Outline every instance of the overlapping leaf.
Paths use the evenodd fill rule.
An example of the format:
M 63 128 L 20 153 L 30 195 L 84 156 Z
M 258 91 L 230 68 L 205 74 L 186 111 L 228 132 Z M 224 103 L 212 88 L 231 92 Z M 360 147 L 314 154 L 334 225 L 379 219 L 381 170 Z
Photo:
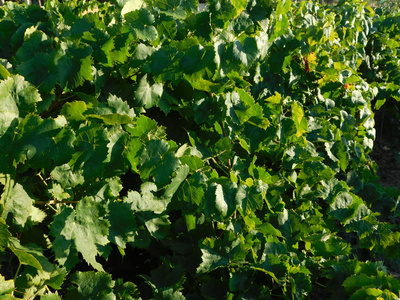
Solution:
M 91 198 L 87 197 L 79 201 L 75 209 L 65 206 L 58 215 L 55 216 L 50 229 L 50 233 L 54 238 L 52 249 L 59 263 L 65 266 L 69 271 L 79 262 L 78 253 L 82 254 L 84 260 L 94 268 L 101 271 L 103 270 L 102 265 L 96 261 L 96 256 L 102 253 L 104 247 L 109 243 L 108 236 L 109 223 L 101 213 L 101 204 L 94 202 Z

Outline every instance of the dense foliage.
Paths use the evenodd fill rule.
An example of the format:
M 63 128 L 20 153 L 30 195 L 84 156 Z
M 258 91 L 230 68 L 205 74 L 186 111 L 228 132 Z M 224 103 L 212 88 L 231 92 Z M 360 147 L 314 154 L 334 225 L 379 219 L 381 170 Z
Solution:
M 396 272 L 400 265 L 400 208 L 397 190 L 382 188 L 377 182 L 376 165 L 369 156 L 375 140 L 374 110 L 399 99 L 399 32 L 400 14 L 380 14 L 360 2 L 341 2 L 335 6 L 322 6 L 313 2 L 221 0 L 209 0 L 201 13 L 195 0 L 68 1 L 64 3 L 48 0 L 45 7 L 8 2 L 0 10 L 0 239 L 0 299 L 138 299 L 321 299 L 399 299 L 400 281 Z

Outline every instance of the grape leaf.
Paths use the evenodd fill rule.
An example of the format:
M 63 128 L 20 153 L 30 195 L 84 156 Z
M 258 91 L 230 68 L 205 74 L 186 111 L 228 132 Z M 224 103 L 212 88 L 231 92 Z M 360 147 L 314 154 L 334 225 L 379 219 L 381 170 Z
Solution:
M 8 175 L 2 183 L 5 185 L 5 192 L 2 193 L 1 198 L 1 202 L 4 207 L 4 211 L 2 213 L 2 217 L 5 221 L 10 217 L 13 226 L 16 226 L 20 231 L 25 227 L 37 224 L 43 221 L 46 216 L 46 214 L 42 211 L 33 205 L 35 202 L 35 198 L 34 198 L 28 194 L 23 185 L 15 181 Z
M 244 43 L 238 40 L 233 43 L 233 58 L 240 61 L 244 66 L 249 67 L 257 57 L 259 53 L 259 52 L 255 38 L 253 38 L 247 37 L 244 41 Z
M 96 261 L 96 255 L 101 254 L 100 250 L 109 243 L 108 238 L 108 232 L 109 222 L 103 218 L 101 211 L 101 206 L 99 202 L 94 202 L 92 198 L 86 197 L 79 201 L 75 210 L 70 207 L 64 206 L 59 214 L 56 215 L 50 227 L 50 234 L 55 238 L 53 243 L 52 250 L 55 254 L 56 258 L 60 264 L 64 265 L 70 271 L 78 261 L 78 252 L 82 254 L 83 259 L 94 268 L 100 271 L 104 271 L 102 265 Z
M 31 254 L 28 247 L 21 246 L 19 242 L 16 238 L 12 238 L 10 241 L 10 245 L 9 247 L 12 252 L 17 256 L 20 263 L 20 264 L 32 266 L 33 267 L 40 271 L 43 271 L 43 267 L 35 256 Z
M 147 74 L 141 78 L 134 94 L 135 98 L 139 105 L 143 106 L 148 109 L 156 105 L 159 101 L 163 92 L 163 88 L 161 83 L 155 83 L 151 85 L 150 84 L 147 79 Z
M 51 66 L 51 61 L 53 57 L 50 54 L 42 52 L 35 52 L 33 55 L 29 56 L 29 59 L 22 61 L 17 67 L 18 73 L 23 76 L 24 76 L 26 80 L 37 87 L 39 91 L 44 92 L 51 92 L 54 88 L 57 82 L 57 77 L 55 73 L 49 72 L 49 66 Z
M 137 224 L 143 224 L 151 235 L 157 239 L 162 239 L 168 234 L 170 225 L 166 211 L 167 206 L 170 200 L 168 199 L 156 199 L 153 194 L 157 187 L 152 183 L 148 182 L 141 186 L 142 194 L 135 191 L 130 191 L 123 201 L 131 205 L 131 211 L 137 216 Z
M 152 140 L 145 144 L 145 148 L 141 156 L 141 166 L 139 167 L 141 178 L 144 180 L 148 179 L 151 176 L 153 176 L 158 186 L 163 187 L 170 181 L 170 177 L 175 170 L 179 167 L 180 161 L 171 150 L 169 144 L 164 140 Z
M 8 244 L 11 234 L 8 230 L 8 227 L 4 220 L 0 218 L 0 253 L 4 251 Z M 1 290 L 0 288 L 0 292 L 1 294 Z
M 150 41 L 154 41 L 157 37 L 158 33 L 156 29 L 153 24 L 155 23 L 155 19 L 149 10 L 143 8 L 135 10 L 125 14 L 124 18 L 131 26 L 139 38 L 145 40 Z
M 115 300 L 116 298 L 113 292 L 113 288 L 115 284 L 111 277 L 111 275 L 104 272 L 98 272 L 91 271 L 87 272 L 76 272 L 72 277 L 71 281 L 75 286 L 69 290 L 64 299 L 84 300 L 89 299 L 94 299 Z
M 235 200 L 235 194 L 237 190 L 237 184 L 233 182 L 228 182 L 224 185 L 217 183 L 211 183 L 205 195 L 205 199 L 203 200 L 204 212 L 206 216 L 214 217 L 217 220 L 226 218 L 232 215 L 236 209 Z
M 195 206 L 200 206 L 203 200 L 204 195 L 207 188 L 206 180 L 207 180 L 206 176 L 200 172 L 196 172 L 185 180 L 182 184 L 180 189 L 176 191 L 177 199 L 180 201 L 188 202 L 189 203 L 197 205 Z M 184 206 L 185 210 L 188 206 Z
M 131 208 L 131 204 L 125 201 L 123 202 L 111 202 L 108 206 L 109 212 L 108 219 L 110 223 L 109 234 L 109 240 L 124 249 L 127 243 L 135 241 L 135 237 L 137 228 L 136 221 L 136 217 L 133 212 Z
M 108 145 L 109 149 L 107 159 L 103 162 L 107 164 L 107 165 L 104 171 L 105 176 L 110 177 L 114 175 L 121 174 L 125 173 L 128 169 L 126 154 L 128 147 L 130 141 L 128 133 L 127 133 L 118 129 L 114 131 L 109 131 L 109 137 L 110 141 Z
M 74 151 L 73 143 L 75 136 L 71 129 L 61 127 L 65 123 L 65 119 L 61 118 L 56 120 L 52 119 L 43 119 L 36 115 L 29 115 L 19 124 L 12 149 L 14 160 L 18 163 L 23 163 L 27 166 L 34 168 L 47 168 L 54 164 L 59 165 L 69 161 Z
M 33 243 L 28 243 L 21 245 L 19 241 L 14 237 L 10 242 L 10 248 L 14 254 L 18 257 L 20 263 L 31 267 L 26 267 L 21 275 L 22 279 L 18 284 L 19 289 L 20 289 L 30 296 L 41 289 L 43 286 L 47 285 L 55 289 L 60 289 L 63 283 L 67 273 L 65 268 L 61 268 L 52 264 L 49 260 L 43 253 L 43 248 Z M 28 283 L 30 279 L 36 285 L 31 287 Z M 27 281 L 25 286 L 20 283 Z
M 199 274 L 207 273 L 221 267 L 226 267 L 229 263 L 229 258 L 222 255 L 211 249 L 207 247 L 203 247 L 201 250 L 202 254 L 202 261 L 196 271 Z
M 172 180 L 171 182 L 167 187 L 164 194 L 164 197 L 169 198 L 171 198 L 176 192 L 180 187 L 182 183 L 186 180 L 187 176 L 189 173 L 189 166 L 185 165 L 184 165 L 176 171 L 176 175 Z
M 141 115 L 136 119 L 134 127 L 129 126 L 126 127 L 126 131 L 128 131 L 133 136 L 138 137 L 143 141 L 149 141 L 153 139 L 162 139 L 166 138 L 166 136 L 163 128 L 158 126 L 156 121 L 143 115 Z
M 5 277 L 2 275 L 0 275 L 0 295 L 4 295 L 11 294 L 15 288 L 14 280 L 10 279 L 11 280 L 5 280 Z M 5 298 L 4 296 L 4 299 L 19 299 L 17 298 L 12 298 L 10 295 L 9 298 Z
M 85 111 L 88 109 L 87 104 L 83 101 L 73 101 L 75 102 L 70 102 L 65 104 L 62 109 L 61 112 L 69 121 L 82 121 L 86 119 L 84 115 Z
M 85 180 L 100 176 L 103 172 L 104 162 L 106 160 L 108 153 L 108 144 L 109 142 L 106 130 L 94 124 L 91 126 L 82 127 L 76 131 L 75 152 L 72 156 L 72 159 L 68 162 L 74 171 L 82 169 Z
M 168 15 L 178 19 L 182 19 L 186 17 L 186 13 L 185 8 L 183 5 L 189 5 L 193 3 L 193 0 L 189 1 L 173 0 L 154 0 L 154 6 L 158 8 L 164 13 Z
M 22 45 L 18 50 L 15 55 L 16 59 L 21 62 L 27 61 L 33 57 L 36 53 L 41 52 L 45 52 L 50 49 L 51 43 L 48 37 L 43 31 L 37 30 L 37 26 L 32 26 L 25 31 L 24 37 L 24 41 Z
M 82 174 L 82 170 L 78 170 L 77 172 L 73 172 L 71 168 L 68 164 L 65 164 L 55 167 L 51 173 L 51 175 L 54 179 L 55 180 L 61 184 L 63 188 L 66 188 L 75 187 L 80 184 L 84 184 L 84 178 Z
M 93 53 L 93 49 L 89 46 L 78 43 L 74 43 L 70 41 L 66 42 L 62 42 L 60 47 L 54 60 L 54 73 L 57 74 L 57 79 L 62 87 L 71 88 L 75 88 L 82 85 L 85 80 L 93 80 L 92 67 L 92 59 L 91 54 Z
M 19 75 L 13 75 L 0 82 L 0 135 L 4 134 L 7 129 L 15 118 L 24 117 L 28 114 L 36 111 L 36 103 L 42 100 L 36 88 L 25 81 L 23 77 Z
M 267 184 L 263 184 L 259 180 L 256 184 L 249 186 L 245 184 L 240 184 L 238 188 L 237 193 L 235 198 L 236 204 L 241 210 L 245 214 L 259 210 L 263 207 L 264 199 L 268 186 Z

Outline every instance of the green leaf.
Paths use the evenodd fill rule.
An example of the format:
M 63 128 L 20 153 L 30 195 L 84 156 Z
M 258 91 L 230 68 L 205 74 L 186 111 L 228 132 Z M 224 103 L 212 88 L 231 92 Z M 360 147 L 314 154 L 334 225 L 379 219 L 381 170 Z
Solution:
M 344 242 L 342 239 L 329 234 L 314 234 L 307 237 L 303 240 L 311 243 L 311 247 L 315 250 L 315 255 L 323 257 L 331 257 L 329 256 L 335 257 L 343 255 L 350 254 L 351 250 L 350 244 Z
M 61 184 L 63 188 L 71 188 L 84 184 L 85 180 L 82 174 L 82 170 L 77 170 L 76 172 L 72 171 L 71 167 L 67 164 L 65 164 L 55 167 L 51 173 L 51 175 L 54 179 L 55 180 Z
M 124 15 L 124 18 L 129 24 L 133 29 L 138 37 L 143 40 L 150 41 L 154 41 L 157 37 L 158 33 L 156 28 L 152 25 L 155 23 L 155 19 L 148 9 L 141 8 L 141 9 L 130 12 Z
M 121 15 L 123 16 L 128 13 L 133 11 L 138 10 L 146 6 L 145 1 L 141 0 L 117 0 L 118 5 L 119 4 L 123 4 L 121 3 L 124 2 L 123 6 L 121 10 Z
M 141 189 L 141 194 L 136 191 L 129 191 L 127 195 L 124 199 L 125 202 L 130 203 L 132 212 L 151 212 L 155 214 L 161 214 L 165 212 L 168 204 L 170 200 L 168 199 L 157 199 L 154 194 L 157 190 L 157 186 L 154 183 L 148 182 L 142 184 Z
M 219 159 L 217 160 L 223 161 L 221 162 L 227 163 L 232 157 L 232 148 L 233 148 L 231 140 L 227 137 L 223 137 L 223 138 L 217 141 L 212 149 L 213 155 Z
M 348 148 L 346 144 L 342 141 L 336 141 L 332 146 L 331 150 L 335 155 L 336 156 L 339 163 L 339 165 L 342 171 L 346 171 L 346 169 L 349 163 L 350 156 Z
M 247 5 L 247 1 L 243 0 L 236 0 L 232 1 L 224 0 L 219 1 L 214 1 L 210 2 L 209 10 L 211 13 L 211 17 L 213 20 L 213 26 L 223 28 L 234 19 L 239 16 L 241 12 L 245 9 Z
M 170 222 L 167 215 L 155 216 L 154 217 L 152 213 L 144 213 L 139 217 L 144 223 L 151 236 L 158 240 L 164 239 L 168 235 L 170 226 Z
M 180 161 L 171 150 L 169 144 L 164 140 L 152 140 L 146 143 L 145 147 L 140 159 L 141 161 L 141 165 L 139 169 L 141 177 L 144 180 L 148 179 L 151 175 L 155 180 L 158 186 L 163 187 L 170 181 L 170 177 L 175 170 L 179 167 Z
M 277 219 L 279 226 L 277 229 L 281 231 L 282 235 L 286 240 L 287 246 L 292 246 L 296 244 L 299 240 L 302 235 L 306 235 L 307 229 L 307 225 L 302 222 L 299 215 L 296 212 L 284 209 L 282 213 L 279 215 Z
M 289 23 L 288 13 L 290 9 L 292 3 L 291 0 L 279 0 L 276 9 L 274 27 L 273 33 L 272 37 L 275 38 L 284 35 L 288 30 L 290 28 Z
M 72 159 L 68 162 L 74 171 L 81 170 L 83 171 L 83 175 L 86 180 L 97 177 L 100 177 L 103 171 L 104 165 L 104 161 L 106 160 L 108 153 L 108 146 L 109 141 L 105 130 L 95 124 L 91 126 L 84 126 L 77 130 L 75 143 L 75 152 L 72 156 Z
M 375 276 L 367 276 L 366 274 L 362 273 L 360 274 L 352 275 L 345 280 L 342 285 L 345 287 L 346 291 L 351 292 L 349 291 L 354 291 L 359 288 L 374 287 L 375 285 L 376 280 Z
M 38 270 L 43 271 L 43 267 L 42 266 L 35 256 L 26 251 L 25 247 L 21 246 L 19 242 L 19 241 L 14 238 L 11 239 L 11 244 L 8 248 L 17 256 L 20 263 L 20 264 L 24 265 L 28 265 L 33 267 L 37 269 Z
M 254 184 L 248 185 L 243 183 L 239 185 L 236 195 L 235 200 L 238 207 L 245 215 L 251 212 L 262 209 L 264 201 L 264 199 L 268 186 L 267 184 L 263 184 L 260 179 Z
M 239 61 L 246 67 L 250 67 L 259 54 L 259 51 L 257 47 L 257 43 L 255 39 L 256 38 L 248 37 L 244 40 L 243 44 L 242 42 L 238 40 L 233 43 L 233 58 Z
M 2 80 L 6 79 L 11 75 L 8 70 L 7 70 L 5 66 L 3 66 L 0 62 L 0 80 Z
M 164 194 L 164 197 L 168 198 L 172 198 L 172 197 L 180 187 L 181 185 L 186 179 L 190 169 L 189 166 L 185 165 L 181 167 L 176 171 L 176 176 L 173 178 L 171 182 L 167 187 Z
M 114 300 L 116 298 L 113 292 L 113 288 L 115 283 L 112 279 L 111 274 L 100 272 L 88 271 L 90 272 L 77 272 L 73 274 L 71 281 L 76 287 L 74 287 L 66 294 L 65 299 L 74 299 L 78 300 L 95 299 Z
M 37 30 L 37 26 L 32 26 L 25 31 L 24 37 L 24 41 L 22 45 L 18 50 L 15 55 L 17 60 L 21 62 L 27 61 L 33 57 L 36 53 L 41 52 L 45 52 L 51 48 L 51 42 L 48 37 L 43 31 Z
M 215 207 L 216 211 L 222 218 L 226 216 L 228 212 L 228 204 L 225 199 L 223 189 L 221 185 L 219 183 L 217 186 L 216 184 L 215 195 Z
M 104 172 L 105 176 L 110 177 L 121 174 L 126 173 L 129 167 L 128 161 L 126 157 L 130 140 L 129 135 L 125 132 L 120 130 L 119 128 L 115 127 L 116 130 L 109 132 L 109 136 L 110 142 L 108 145 L 109 150 L 107 158 L 104 162 L 107 164 Z
M 302 169 L 298 177 L 300 179 L 307 178 L 308 181 L 309 179 L 309 185 L 313 185 L 314 184 L 320 180 L 329 180 L 334 177 L 334 173 L 333 170 L 328 167 L 321 162 L 319 161 L 305 161 Z
M 158 35 L 159 40 L 172 40 L 175 38 L 177 31 L 177 24 L 176 19 L 170 16 L 164 15 L 166 14 L 161 14 L 158 23 L 157 27 Z M 154 52 L 155 48 L 151 48 L 153 49 L 152 51 Z
M 204 166 L 204 162 L 199 156 L 193 155 L 189 155 L 191 156 L 183 156 L 179 158 L 182 164 L 182 165 L 186 165 L 189 166 L 191 172 L 197 171 L 198 170 Z
M 161 83 L 155 83 L 151 85 L 150 84 L 147 79 L 147 74 L 141 78 L 137 87 L 135 91 L 134 98 L 138 105 L 143 106 L 147 109 L 157 105 L 160 99 L 163 92 L 163 87 Z
M 262 108 L 259 104 L 255 102 L 254 98 L 248 93 L 245 90 L 237 88 L 235 92 L 230 95 L 226 100 L 227 107 L 232 107 L 234 111 L 234 115 L 230 110 L 230 115 L 234 120 L 239 122 L 239 124 L 243 124 L 247 122 L 253 125 L 266 129 L 269 125 L 268 119 L 264 118 L 264 113 Z
M 14 181 L 10 176 L 7 176 L 5 182 L 1 182 L 5 185 L 5 192 L 2 193 L 1 198 L 1 202 L 4 206 L 4 210 L 2 213 L 2 218 L 6 221 L 9 217 L 12 221 L 12 225 L 17 227 L 20 231 L 21 230 L 26 227 L 38 224 L 38 223 L 42 222 L 46 215 L 45 213 L 33 205 L 35 202 L 35 198 L 29 195 L 25 189 L 24 186 L 19 183 Z
M 17 70 L 19 74 L 25 77 L 25 79 L 38 88 L 39 91 L 48 93 L 53 90 L 57 82 L 57 75 L 49 70 L 51 67 L 53 57 L 50 54 L 41 52 L 34 52 L 34 54 L 30 55 L 29 58 L 23 61 L 17 66 Z
M 14 119 L 19 117 L 23 118 L 28 114 L 36 111 L 36 104 L 42 100 L 36 88 L 30 84 L 20 75 L 13 75 L 0 82 L 0 136 L 3 135 Z
M 134 283 L 127 281 L 129 282 L 125 282 L 120 278 L 116 280 L 114 291 L 115 295 L 116 293 L 117 299 L 125 300 L 129 300 L 140 299 L 140 296 L 139 291 L 137 287 Z
M 185 53 L 185 54 L 180 61 L 180 66 L 186 74 L 192 74 L 198 72 L 203 78 L 207 76 L 211 77 L 215 71 L 216 65 L 214 61 L 215 57 L 215 52 L 211 49 L 206 49 L 198 45 L 194 45 L 189 48 Z
M 140 138 L 143 141 L 149 141 L 153 139 L 162 139 L 166 137 L 164 130 L 160 127 L 158 125 L 156 121 L 143 115 L 141 115 L 136 119 L 135 123 L 135 127 L 130 126 L 128 127 L 127 125 L 126 129 L 132 136 Z
M 0 27 L 0 57 L 9 59 L 13 56 L 15 49 L 10 48 L 12 38 L 19 26 L 19 24 L 16 24 L 15 20 L 8 20 L 2 17 L 1 16 Z
M 137 223 L 145 226 L 150 235 L 157 239 L 163 239 L 169 232 L 170 222 L 166 213 L 166 208 L 170 200 L 161 199 L 163 200 L 154 198 L 154 193 L 156 189 L 156 185 L 149 183 L 142 185 L 142 196 L 137 192 L 129 192 L 126 198 L 124 198 L 124 201 L 131 204 L 131 210 L 136 214 L 138 219 Z
M 9 239 L 10 241 L 11 234 L 8 230 L 8 227 L 4 220 L 0 218 L 0 253 L 3 252 L 4 252 L 8 245 Z M 1 287 L 0 289 L 0 295 L 1 293 Z
M 59 165 L 68 162 L 71 158 L 74 151 L 73 142 L 75 140 L 75 136 L 71 129 L 64 127 L 65 123 L 66 123 L 64 118 L 52 119 L 43 119 L 36 115 L 28 115 L 20 124 L 17 130 L 14 144 L 12 148 L 14 159 L 17 163 L 23 163 L 33 168 L 49 168 L 52 164 Z
M 340 192 L 335 198 L 335 199 L 334 203 L 332 203 L 329 210 L 329 214 L 342 221 L 351 216 L 351 215 L 353 211 L 348 209 L 349 208 L 353 202 L 353 197 L 351 193 L 347 192 Z
M 61 111 L 61 115 L 62 114 L 70 121 L 82 121 L 86 119 L 85 115 L 84 117 L 85 110 L 86 112 L 88 108 L 87 105 L 84 101 L 76 101 L 72 102 L 69 102 L 64 105 Z
M 61 300 L 61 298 L 56 292 L 55 294 L 49 293 L 50 294 L 42 295 L 40 298 L 40 300 Z
M 54 59 L 54 72 L 57 76 L 58 81 L 63 88 L 70 88 L 72 89 L 82 85 L 85 80 L 91 81 L 93 79 L 92 68 L 92 59 L 91 54 L 93 53 L 93 49 L 89 46 L 78 43 L 74 43 L 69 41 L 61 42 L 60 47 Z
M 89 264 L 97 270 L 102 271 L 103 269 L 102 265 L 96 261 L 96 255 L 101 254 L 100 250 L 109 243 L 108 238 L 108 233 L 109 222 L 103 218 L 101 211 L 101 207 L 100 203 L 94 202 L 91 198 L 87 197 L 79 201 L 75 210 L 69 207 L 64 206 L 59 214 L 55 216 L 50 228 L 50 234 L 55 238 L 53 244 L 52 250 L 55 254 L 56 258 L 60 264 L 65 266 L 69 271 L 75 266 L 78 261 L 78 252 L 82 254 L 83 259 Z
M 185 180 L 182 185 L 180 189 L 178 190 L 176 194 L 179 201 L 187 202 L 195 205 L 196 206 L 200 206 L 203 200 L 206 188 L 207 188 L 205 175 L 200 172 L 196 172 Z
M 205 195 L 205 199 L 203 200 L 204 212 L 206 216 L 213 217 L 219 220 L 224 219 L 231 216 L 234 212 L 236 208 L 235 201 L 235 194 L 237 189 L 237 185 L 232 182 L 228 182 L 223 186 L 218 183 L 214 183 L 210 184 L 207 191 Z
M 178 19 L 182 19 L 186 17 L 186 13 L 185 6 L 183 6 L 187 4 L 191 5 L 193 1 L 172 0 L 154 0 L 153 5 L 161 10 L 164 14 L 169 15 L 173 17 Z
M 111 202 L 108 206 L 109 212 L 108 219 L 110 223 L 109 234 L 109 240 L 118 246 L 124 249 L 129 242 L 134 242 L 137 228 L 136 222 L 136 218 L 131 208 L 131 203 L 124 201 L 122 202 Z
M 318 196 L 320 197 L 329 203 L 333 202 L 335 198 L 339 193 L 348 191 L 348 187 L 346 183 L 335 178 L 331 178 L 333 179 L 325 180 L 321 181 L 321 185 L 318 189 Z
M 201 250 L 202 254 L 201 258 L 202 260 L 201 264 L 198 266 L 197 271 L 196 269 L 197 274 L 201 274 L 208 273 L 218 268 L 225 267 L 227 267 L 229 263 L 229 258 L 223 256 L 212 249 L 208 247 L 203 246 Z
M 162 47 L 153 53 L 149 61 L 144 67 L 145 73 L 151 74 L 159 80 L 167 81 L 172 80 L 173 82 L 180 81 L 182 74 L 180 69 L 177 63 L 183 55 L 175 46 L 168 45 Z
M 1 296 L 2 295 L 12 294 L 12 293 L 14 290 L 15 289 L 14 280 L 5 280 L 5 278 L 2 274 L 1 276 L 0 274 L 0 299 L 4 299 Z M 12 298 L 7 298 L 10 299 L 14 299 Z M 16 299 L 18 298 L 13 298 Z M 7 299 L 6 297 L 5 299 Z
M 114 95 L 110 94 L 107 99 L 107 107 L 113 110 L 112 111 L 112 112 L 117 114 L 124 115 L 128 116 L 133 119 L 136 115 L 134 109 L 131 108 L 128 103 L 119 97 L 118 97 Z

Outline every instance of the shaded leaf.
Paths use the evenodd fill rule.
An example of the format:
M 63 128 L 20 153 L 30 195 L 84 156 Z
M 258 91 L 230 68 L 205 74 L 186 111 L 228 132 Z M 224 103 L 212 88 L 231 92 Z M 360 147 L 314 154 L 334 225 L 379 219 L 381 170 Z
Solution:
M 75 210 L 69 207 L 64 206 L 59 214 L 55 216 L 50 228 L 50 234 L 55 238 L 53 244 L 52 251 L 55 253 L 57 260 L 69 270 L 75 266 L 78 261 L 78 252 L 82 254 L 84 260 L 93 267 L 98 270 L 103 271 L 102 265 L 96 261 L 96 255 L 100 253 L 101 247 L 108 244 L 108 232 L 109 222 L 103 219 L 101 212 L 101 205 L 88 197 L 80 200 Z
M 72 283 L 77 286 L 73 288 L 66 294 L 65 299 L 80 299 L 84 300 L 89 299 L 96 299 L 115 300 L 116 298 L 113 292 L 113 288 L 115 284 L 111 277 L 111 275 L 103 272 L 98 272 L 90 271 L 88 272 L 76 272 L 72 277 Z
M 2 193 L 1 198 L 1 202 L 4 206 L 4 210 L 2 213 L 2 217 L 5 221 L 10 217 L 13 226 L 15 226 L 21 230 L 22 228 L 37 224 L 43 221 L 46 215 L 43 211 L 34 206 L 35 201 L 36 199 L 28 194 L 23 185 L 19 183 L 14 181 L 10 176 L 7 176 L 5 182 L 2 183 L 5 185 L 5 192 Z
M 163 92 L 163 87 L 161 83 L 155 83 L 151 85 L 150 84 L 147 79 L 147 74 L 141 78 L 137 87 L 134 94 L 135 98 L 139 105 L 143 106 L 148 109 L 158 104 L 159 101 Z

